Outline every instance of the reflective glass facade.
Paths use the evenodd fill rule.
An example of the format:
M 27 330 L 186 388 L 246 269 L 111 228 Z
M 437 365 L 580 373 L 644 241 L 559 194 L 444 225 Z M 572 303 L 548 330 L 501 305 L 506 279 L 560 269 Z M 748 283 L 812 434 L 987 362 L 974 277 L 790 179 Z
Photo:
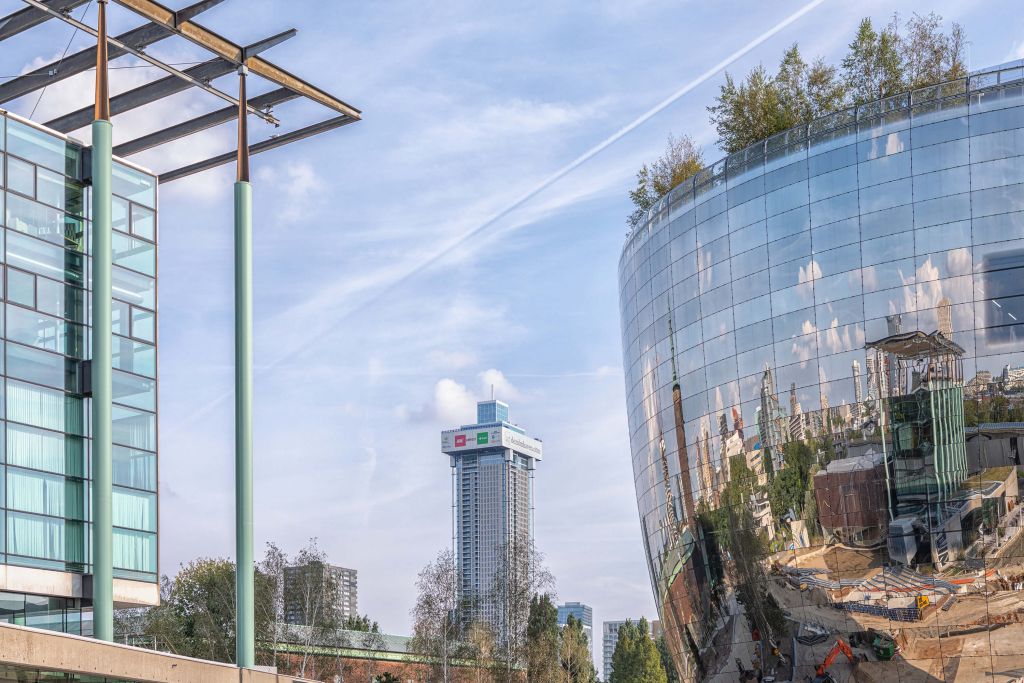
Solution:
M 642 531 L 652 582 L 670 648 L 684 680 L 733 680 L 738 667 L 774 669 L 778 681 L 811 679 L 837 641 L 852 645 L 857 665 L 881 680 L 975 680 L 1024 666 L 1018 590 L 1024 583 L 1024 524 L 1017 503 L 1024 397 L 1024 71 L 1016 65 L 842 111 L 752 146 L 705 169 L 664 198 L 628 238 L 620 261 L 619 283 L 630 442 Z M 847 681 L 853 668 L 840 649 L 829 673 Z
M 2 404 L 0 418 L 0 564 L 78 574 L 89 573 L 90 533 L 89 333 L 90 236 L 87 150 L 72 141 L 9 116 L 0 117 L 3 175 L 2 283 L 3 313 L 0 323 Z M 115 161 L 113 172 L 113 393 L 114 558 L 115 577 L 150 582 L 157 581 L 156 286 L 156 177 Z M 53 623 L 78 620 L 79 595 L 69 594 Z M 0 592 L 0 603 L 36 604 L 36 597 Z M 0 620 L 16 621 L 33 610 L 0 610 Z

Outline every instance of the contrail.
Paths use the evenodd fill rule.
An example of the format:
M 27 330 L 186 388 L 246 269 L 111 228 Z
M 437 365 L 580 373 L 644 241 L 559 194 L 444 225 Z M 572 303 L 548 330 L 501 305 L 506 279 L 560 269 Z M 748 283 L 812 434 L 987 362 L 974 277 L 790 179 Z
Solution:
M 642 125 L 684 96 L 826 1 L 812 0 L 758 36 L 717 63 L 630 122 L 573 160 L 550 175 L 482 223 L 455 238 L 436 252 L 410 268 L 377 292 L 367 297 L 335 319 L 331 329 L 356 311 L 376 301 L 399 286 L 407 280 L 424 271 L 448 255 L 460 246 L 520 207 L 538 194 Z M 259 369 L 264 373 L 275 368 L 304 350 L 314 342 L 310 339 L 285 353 Z M 182 423 L 188 423 L 204 415 L 233 394 L 228 392 L 213 399 L 184 419 Z

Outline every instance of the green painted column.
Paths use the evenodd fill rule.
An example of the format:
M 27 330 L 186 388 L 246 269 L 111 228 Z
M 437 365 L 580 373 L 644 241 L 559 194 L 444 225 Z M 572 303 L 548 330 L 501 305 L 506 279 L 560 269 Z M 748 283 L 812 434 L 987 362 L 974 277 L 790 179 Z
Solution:
M 91 369 L 92 421 L 92 589 L 94 637 L 112 642 L 113 636 L 112 426 L 112 280 L 112 125 L 110 121 L 106 19 L 107 0 L 98 0 L 96 70 L 95 93 L 91 162 L 92 191 L 92 291 L 91 295 L 92 321 L 91 333 L 92 351 Z
M 91 333 L 92 345 L 91 381 L 92 387 L 92 541 L 94 634 L 97 639 L 113 641 L 112 498 L 112 380 L 111 263 L 112 259 L 111 210 L 112 124 L 107 120 L 95 120 L 92 125 L 92 325 Z
M 249 669 L 254 665 L 254 591 L 252 414 L 253 394 L 252 293 L 252 189 L 249 182 L 239 180 L 234 186 L 235 256 L 235 339 L 236 369 L 235 386 L 236 408 L 236 557 L 237 665 Z

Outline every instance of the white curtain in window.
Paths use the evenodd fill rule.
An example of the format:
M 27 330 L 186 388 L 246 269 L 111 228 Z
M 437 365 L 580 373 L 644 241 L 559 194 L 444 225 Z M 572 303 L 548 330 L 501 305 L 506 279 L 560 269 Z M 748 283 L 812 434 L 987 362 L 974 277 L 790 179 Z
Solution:
M 152 534 L 121 529 L 114 529 L 113 548 L 113 563 L 116 568 L 127 570 L 156 573 L 156 536 Z
M 65 543 L 65 530 L 63 520 L 25 515 L 13 512 L 8 512 L 8 553 L 35 558 L 60 560 L 64 559 Z
M 113 523 L 117 526 L 150 531 L 155 530 L 155 495 L 146 493 L 113 488 Z
M 10 424 L 7 431 L 7 450 L 9 463 L 35 469 L 58 473 L 66 473 L 65 441 L 62 435 L 54 433 L 34 430 Z

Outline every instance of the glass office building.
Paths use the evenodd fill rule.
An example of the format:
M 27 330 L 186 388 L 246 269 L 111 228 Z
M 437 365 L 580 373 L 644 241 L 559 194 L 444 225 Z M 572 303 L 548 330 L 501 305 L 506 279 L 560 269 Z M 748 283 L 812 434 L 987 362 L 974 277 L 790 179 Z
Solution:
M 652 583 L 670 649 L 683 680 L 698 681 L 744 667 L 787 681 L 814 677 L 838 639 L 854 646 L 858 666 L 877 680 L 977 680 L 1022 667 L 1019 587 L 1024 584 L 1024 523 L 1018 503 L 1019 437 L 1024 437 L 1024 69 L 1017 63 L 832 114 L 768 139 L 702 170 L 662 199 L 628 237 L 620 259 L 619 284 L 630 442 L 642 532 Z M 828 671 L 839 680 L 850 679 L 854 665 L 841 655 Z
M 533 545 L 533 479 L 536 466 L 543 456 L 542 442 L 527 435 L 525 430 L 509 421 L 509 406 L 501 401 L 491 400 L 477 403 L 477 423 L 441 432 L 441 451 L 448 456 L 452 474 L 452 513 L 454 553 L 459 574 L 458 587 L 460 598 L 468 614 L 468 621 L 482 621 L 490 624 L 500 640 L 504 640 L 507 630 L 507 620 L 501 587 L 510 573 L 524 570 L 520 564 Z
M 0 429 L 0 621 L 90 635 L 90 359 L 90 245 L 89 150 L 81 144 L 9 114 L 0 115 L 0 149 L 3 159 L 2 293 L 4 301 L 0 329 L 2 399 Z M 113 442 L 114 597 L 119 606 L 157 604 L 157 549 L 156 176 L 115 159 L 113 170 Z

